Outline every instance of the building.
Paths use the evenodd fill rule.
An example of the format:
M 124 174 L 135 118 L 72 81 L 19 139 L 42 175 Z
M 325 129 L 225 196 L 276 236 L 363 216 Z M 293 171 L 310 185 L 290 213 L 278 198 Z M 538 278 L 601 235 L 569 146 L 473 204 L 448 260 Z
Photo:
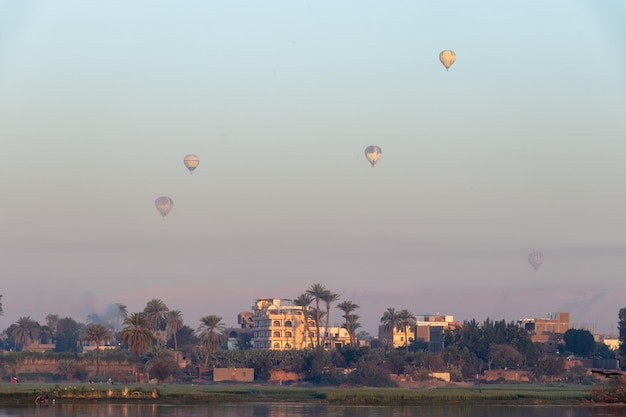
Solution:
M 239 324 L 241 328 L 251 328 L 255 325 L 253 319 L 254 313 L 250 311 L 243 311 L 238 314 L 238 324 Z
M 395 328 L 388 330 L 384 328 L 386 326 L 380 325 L 378 329 L 378 337 L 382 344 L 388 346 L 395 348 L 403 347 L 406 345 L 410 345 L 415 339 L 415 332 L 416 334 L 415 326 L 411 325 L 407 325 L 405 329 L 399 329 Z
M 292 305 L 291 300 L 274 298 L 260 298 L 252 307 L 253 313 L 252 317 L 253 327 L 252 345 L 254 349 L 267 349 L 280 350 L 312 348 L 318 345 L 317 328 L 312 318 L 305 319 L 305 307 Z M 341 347 L 350 344 L 350 338 L 346 329 L 337 327 L 329 327 L 327 333 L 324 327 L 320 327 L 320 344 L 325 339 L 325 348 L 329 349 Z
M 302 306 L 280 303 L 289 301 L 276 298 L 262 298 L 256 300 L 255 306 L 252 306 L 253 314 L 252 318 L 253 326 L 252 346 L 256 349 L 272 349 L 276 350 L 301 349 L 308 347 L 310 343 L 314 343 L 315 337 L 315 328 L 314 323 L 310 321 L 307 326 L 305 319 L 305 313 Z M 305 328 L 310 327 L 307 335 L 305 335 Z M 308 335 L 312 342 L 306 341 Z M 309 324 L 313 324 L 312 328 Z
M 557 352 L 557 345 L 561 340 L 563 335 L 570 327 L 570 312 L 557 312 L 548 314 L 546 318 L 526 318 L 518 320 L 518 324 L 524 328 L 530 333 L 532 341 L 544 344 L 545 352 L 553 354 Z
M 610 350 L 614 351 L 618 350 L 621 344 L 620 340 L 618 335 L 594 335 L 595 338 L 596 336 L 596 341 L 603 343 L 608 346 Z
M 254 368 L 231 368 L 213 368 L 213 382 L 222 382 L 226 381 L 233 382 L 254 382 Z
M 442 315 L 438 313 L 433 315 L 425 315 L 417 316 L 416 325 L 416 333 L 415 340 L 421 342 L 428 343 L 428 350 L 431 352 L 439 352 L 443 351 L 444 345 L 444 333 L 446 329 L 458 327 L 459 323 L 454 321 L 453 315 Z
M 459 323 L 454 321 L 453 315 L 442 315 L 438 313 L 436 314 L 426 314 L 416 316 L 415 324 L 406 326 L 406 334 L 404 329 L 393 329 L 393 331 L 386 331 L 383 326 L 379 326 L 379 340 L 386 345 L 393 346 L 394 348 L 403 347 L 408 343 L 409 346 L 413 341 L 423 342 L 428 344 L 428 350 L 434 352 L 439 352 L 443 350 L 443 334 L 446 329 L 457 326 Z

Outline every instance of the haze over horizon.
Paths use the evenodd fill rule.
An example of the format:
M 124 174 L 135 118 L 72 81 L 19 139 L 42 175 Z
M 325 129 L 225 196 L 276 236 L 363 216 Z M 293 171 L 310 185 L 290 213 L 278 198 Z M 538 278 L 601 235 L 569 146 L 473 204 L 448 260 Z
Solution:
M 618 0 L 511 4 L 490 0 L 476 5 L 453 0 L 434 3 L 353 1 L 230 3 L 194 0 L 175 5 L 162 2 L 0 2 L 0 177 L 3 199 L 0 226 L 3 308 L 0 330 L 26 315 L 41 322 L 50 313 L 82 321 L 118 301 L 139 312 L 154 297 L 183 312 L 185 323 L 195 329 L 201 316 L 217 314 L 234 327 L 239 311 L 249 310 L 257 297 L 294 298 L 317 282 L 359 305 L 362 327 L 373 335 L 386 307 L 406 308 L 415 314 L 443 313 L 459 320 L 513 320 L 569 310 L 572 324 L 595 327 L 601 333 L 615 333 L 619 309 L 626 306 L 625 140 L 626 88 L 626 4 Z M 170 196 L 175 204 L 163 221 L 153 205 L 157 196 Z M 370 145 L 381 146 L 382 156 L 373 170 L 362 153 Z M 458 58 L 448 72 L 437 59 L 440 50 L 453 49 Z M 531 251 L 543 251 L 546 261 L 536 273 L 527 261 Z M 191 176 L 182 163 L 185 154 L 198 154 L 201 163 Z

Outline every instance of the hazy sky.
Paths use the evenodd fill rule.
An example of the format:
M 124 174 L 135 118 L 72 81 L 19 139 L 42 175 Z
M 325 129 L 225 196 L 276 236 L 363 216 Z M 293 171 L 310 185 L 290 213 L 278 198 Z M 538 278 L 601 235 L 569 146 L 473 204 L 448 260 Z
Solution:
M 130 312 L 141 311 L 149 299 L 160 298 L 171 308 L 182 310 L 187 325 L 196 328 L 201 315 L 218 314 L 229 325 L 259 297 L 294 298 L 318 281 L 359 306 L 362 326 L 373 334 L 386 307 L 407 308 L 416 314 L 443 313 L 461 320 L 540 318 L 552 311 L 570 311 L 572 322 L 615 332 L 619 308 L 626 307 L 626 2 L 622 0 L 590 1 L 322 1 L 40 1 L 0 0 L 0 290 L 5 314 L 0 320 L 2 330 L 26 314 L 41 322 L 49 312 L 81 320 L 113 303 L 126 303 Z M 154 208 L 154 200 L 161 195 L 172 197 L 175 206 L 164 221 Z M 362 153 L 369 145 L 380 145 L 384 154 L 373 170 Z M 448 72 L 437 60 L 442 49 L 454 49 L 458 59 Z M 541 250 L 547 260 L 537 273 L 527 262 L 527 254 Z M 200 156 L 200 165 L 191 176 L 181 161 L 189 152 Z

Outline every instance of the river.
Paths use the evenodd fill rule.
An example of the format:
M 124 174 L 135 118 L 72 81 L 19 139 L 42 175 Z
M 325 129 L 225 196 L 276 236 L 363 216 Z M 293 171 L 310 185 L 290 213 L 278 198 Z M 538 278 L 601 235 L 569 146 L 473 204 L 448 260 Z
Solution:
M 397 407 L 359 406 L 343 406 L 297 403 L 252 403 L 238 404 L 234 403 L 197 405 L 133 404 L 57 404 L 42 406 L 31 405 L 21 406 L 0 406 L 0 417 L 10 416 L 25 417 L 44 417 L 48 416 L 61 417 L 181 417 L 351 417 L 408 417 L 412 416 L 427 417 L 524 417 L 522 416 L 551 417 L 626 416 L 626 407 L 620 406 L 497 406 L 434 405 Z

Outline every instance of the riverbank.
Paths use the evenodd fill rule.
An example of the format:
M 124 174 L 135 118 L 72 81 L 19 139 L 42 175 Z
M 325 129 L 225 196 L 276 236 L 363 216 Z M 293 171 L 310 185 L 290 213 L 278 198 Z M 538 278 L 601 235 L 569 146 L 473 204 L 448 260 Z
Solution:
M 0 404 L 17 404 L 33 402 L 38 395 L 47 393 L 50 402 L 60 403 L 90 401 L 183 403 L 196 402 L 315 402 L 331 404 L 358 405 L 404 405 L 445 403 L 508 404 L 574 404 L 589 403 L 591 399 L 590 386 L 521 384 L 483 385 L 471 385 L 461 386 L 449 385 L 432 388 L 348 388 L 304 386 L 283 386 L 256 384 L 214 384 L 200 385 L 178 384 L 156 385 L 149 384 L 143 385 L 73 384 L 33 383 L 22 383 L 18 384 L 0 384 Z

